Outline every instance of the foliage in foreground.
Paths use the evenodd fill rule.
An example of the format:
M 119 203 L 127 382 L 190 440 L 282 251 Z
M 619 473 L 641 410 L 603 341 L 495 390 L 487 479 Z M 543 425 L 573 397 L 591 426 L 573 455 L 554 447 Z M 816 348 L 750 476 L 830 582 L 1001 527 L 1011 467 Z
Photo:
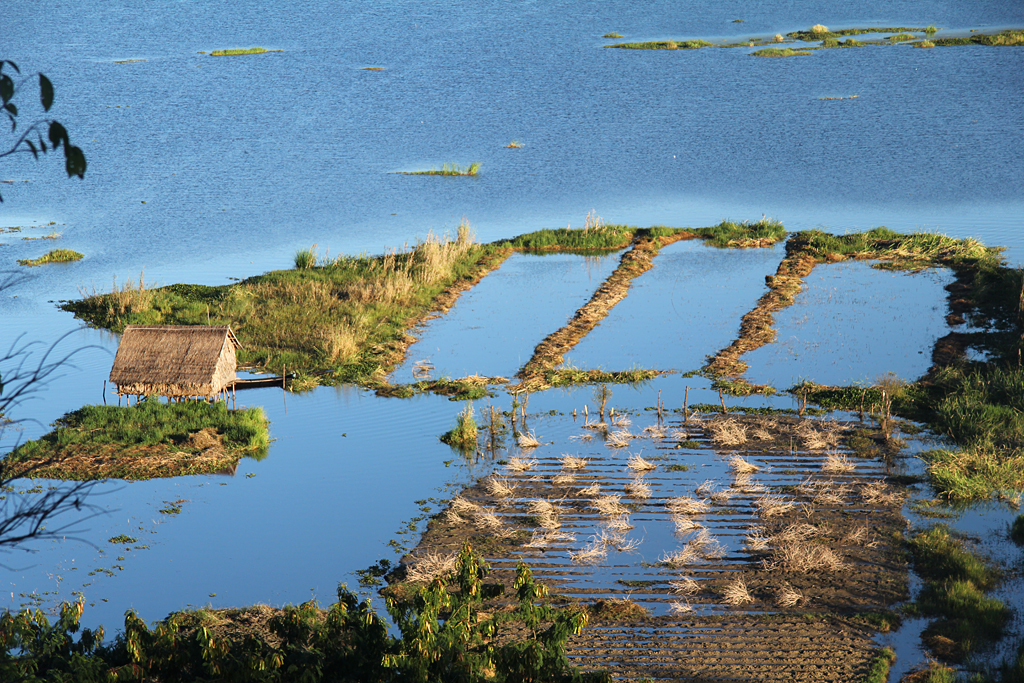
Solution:
M 475 420 L 473 407 L 470 403 L 458 414 L 456 426 L 441 436 L 440 440 L 444 443 L 464 451 L 470 451 L 475 450 L 477 444 L 478 428 Z
M 62 605 L 60 620 L 52 626 L 41 611 L 25 610 L 0 616 L 0 677 L 4 680 L 53 680 L 82 682 L 155 680 L 180 683 L 214 680 L 226 682 L 327 681 L 394 682 L 448 682 L 609 681 L 607 674 L 579 672 L 570 666 L 564 652 L 569 636 L 579 633 L 588 622 L 585 610 L 559 610 L 537 604 L 546 593 L 525 565 L 519 566 L 515 583 L 517 606 L 487 616 L 480 611 L 482 601 L 500 592 L 500 586 L 483 583 L 488 567 L 467 545 L 458 558 L 454 579 L 435 578 L 412 602 L 398 603 L 389 599 L 386 607 L 401 635 L 393 637 L 367 600 L 361 603 L 345 586 L 339 586 L 337 603 L 322 611 L 313 600 L 297 607 L 286 607 L 267 620 L 268 639 L 252 633 L 230 636 L 216 634 L 211 611 L 175 613 L 151 629 L 130 610 L 125 617 L 125 631 L 110 645 L 99 645 L 104 634 L 86 629 L 75 641 L 83 603 Z M 519 640 L 495 644 L 503 626 L 513 624 L 527 634 Z

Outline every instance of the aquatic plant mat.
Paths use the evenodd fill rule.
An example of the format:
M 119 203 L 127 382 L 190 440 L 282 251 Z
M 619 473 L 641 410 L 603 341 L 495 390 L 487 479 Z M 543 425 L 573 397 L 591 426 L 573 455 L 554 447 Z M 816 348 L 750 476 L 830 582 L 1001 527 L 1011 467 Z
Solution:
M 906 559 L 902 547 L 904 489 L 889 476 L 899 471 L 898 455 L 881 434 L 858 423 L 779 416 L 718 415 L 685 421 L 680 417 L 639 430 L 620 417 L 615 422 L 578 424 L 576 455 L 525 446 L 503 469 L 464 491 L 432 520 L 419 546 L 403 560 L 406 583 L 398 572 L 384 594 L 402 600 L 418 582 L 447 571 L 445 563 L 467 540 L 488 559 L 494 578 L 510 583 L 517 562 L 526 562 L 559 602 L 586 605 L 591 625 L 568 643 L 570 660 L 585 669 L 607 668 L 624 679 L 689 680 L 860 681 L 878 655 L 873 635 L 899 622 L 887 609 L 908 597 Z
M 103 406 L 87 406 L 67 414 L 54 423 L 55 429 L 42 437 L 19 446 L 3 460 L 0 477 L 25 477 L 82 480 L 117 478 L 134 480 L 233 471 L 242 456 L 261 458 L 266 455 L 269 442 L 268 421 L 261 407 L 230 411 L 224 403 L 186 402 L 163 404 L 154 399 L 129 407 Z

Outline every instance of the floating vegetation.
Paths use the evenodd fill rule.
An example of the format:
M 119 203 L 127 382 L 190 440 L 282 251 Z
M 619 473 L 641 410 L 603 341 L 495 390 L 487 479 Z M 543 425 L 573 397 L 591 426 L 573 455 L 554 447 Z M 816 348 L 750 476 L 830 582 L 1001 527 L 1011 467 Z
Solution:
M 522 147 L 522 144 L 517 140 L 513 139 L 505 148 L 512 149 L 518 149 Z
M 261 54 L 273 52 L 283 52 L 283 50 L 268 50 L 262 47 L 254 47 L 250 48 L 243 48 L 231 49 L 215 50 L 210 53 L 211 56 L 231 56 L 246 55 Z
M 476 176 L 481 166 L 480 162 L 475 162 L 465 166 L 455 163 L 444 163 L 440 169 L 435 168 L 425 171 L 418 171 L 402 172 L 399 174 L 408 175 L 429 175 L 452 176 Z
M 65 249 L 52 250 L 41 256 L 35 259 L 18 259 L 17 264 L 25 266 L 38 266 L 50 263 L 57 263 L 78 261 L 85 257 L 84 255 L 76 251 Z
M 842 97 L 843 96 L 837 97 L 821 97 L 817 98 L 818 100 L 825 101 L 841 100 L 848 99 L 852 100 L 853 99 L 857 99 L 860 95 L 850 95 L 852 96 Z
M 698 49 L 700 48 L 713 46 L 713 43 L 703 40 L 699 40 L 663 41 L 656 41 L 629 43 L 622 43 L 605 46 L 607 48 L 654 50 Z
M 472 405 L 468 405 L 458 414 L 456 426 L 451 430 L 439 437 L 442 442 L 459 449 L 469 451 L 475 450 L 477 443 L 478 430 Z
M 790 48 L 765 48 L 751 53 L 752 56 L 763 57 L 786 57 L 804 55 L 808 55 L 812 53 L 805 50 L 794 50 Z
M 114 64 L 125 64 L 143 62 L 148 60 L 144 59 L 127 59 L 125 60 L 114 60 Z
M 131 407 L 103 406 L 86 406 L 63 416 L 54 423 L 55 429 L 41 438 L 21 445 L 5 458 L 2 470 L 3 477 L 24 476 L 80 480 L 109 478 L 142 479 L 216 472 L 230 469 L 243 455 L 260 459 L 266 455 L 269 444 L 268 420 L 260 407 L 230 411 L 224 403 L 191 402 L 163 403 L 151 398 Z
M 607 33 L 602 36 L 603 38 L 608 39 L 618 39 L 624 37 L 620 34 L 616 33 L 612 32 L 613 33 Z

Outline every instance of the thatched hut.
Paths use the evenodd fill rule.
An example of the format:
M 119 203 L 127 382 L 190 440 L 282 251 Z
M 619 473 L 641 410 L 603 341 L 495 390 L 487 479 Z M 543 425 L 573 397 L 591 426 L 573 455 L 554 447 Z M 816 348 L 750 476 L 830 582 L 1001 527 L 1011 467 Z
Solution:
M 140 396 L 156 395 L 172 398 L 200 397 L 209 399 L 225 391 L 236 379 L 236 350 L 242 348 L 229 326 L 128 325 L 123 333 L 109 378 L 117 387 L 117 393 Z

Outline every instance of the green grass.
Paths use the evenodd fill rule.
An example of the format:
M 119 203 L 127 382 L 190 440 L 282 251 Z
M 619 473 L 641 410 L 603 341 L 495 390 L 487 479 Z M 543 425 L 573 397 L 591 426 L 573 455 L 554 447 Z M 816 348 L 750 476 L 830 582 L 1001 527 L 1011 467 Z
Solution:
M 917 36 L 907 33 L 901 33 L 899 34 L 890 36 L 886 39 L 892 42 L 904 42 L 918 39 Z
M 879 650 L 872 661 L 868 672 L 866 676 L 863 680 L 864 683 L 885 683 L 888 681 L 889 671 L 896 658 L 895 652 L 890 648 L 886 647 Z
M 495 242 L 496 246 L 506 247 L 529 251 L 610 251 L 624 248 L 629 245 L 638 229 L 631 226 L 598 224 L 597 227 L 578 229 L 565 228 L 553 229 L 546 229 L 520 235 L 511 239 Z
M 229 410 L 223 402 L 192 402 L 164 403 L 152 398 L 130 407 L 90 405 L 68 413 L 53 423 L 54 430 L 39 439 L 22 444 L 5 458 L 5 474 L 20 476 L 28 469 L 32 476 L 83 480 L 114 477 L 137 479 L 203 473 L 223 469 L 226 460 L 233 462 L 244 455 L 258 459 L 265 457 L 269 447 L 268 421 L 261 408 Z M 203 461 L 178 458 L 173 455 L 203 450 L 207 447 L 190 443 L 190 436 L 209 429 L 218 434 L 223 457 Z M 70 464 L 60 461 L 70 457 Z
M 261 54 L 271 52 L 282 52 L 282 50 L 268 50 L 262 47 L 254 47 L 250 48 L 227 49 L 219 50 L 215 50 L 210 53 L 211 56 L 229 56 L 244 55 Z
M 948 656 L 956 660 L 961 659 L 982 646 L 1001 638 L 1011 611 L 1000 601 L 985 594 L 995 587 L 999 579 L 999 572 L 967 550 L 961 541 L 951 535 L 947 526 L 939 524 L 910 538 L 908 544 L 917 573 L 925 580 L 925 584 L 912 609 L 924 615 L 938 618 L 926 629 L 926 635 L 939 636 L 953 641 Z
M 973 44 L 991 46 L 1009 46 L 1024 45 L 1024 30 L 1009 30 L 996 34 L 984 34 L 978 33 L 967 37 L 955 38 L 936 38 L 933 41 L 936 46 L 949 46 L 968 45 Z
M 823 26 L 818 25 L 810 30 L 804 31 L 796 31 L 786 34 L 789 37 L 809 42 L 822 40 L 829 37 L 834 38 L 840 37 L 873 33 L 888 34 L 897 34 L 915 31 L 920 32 L 926 31 L 926 28 L 916 27 L 887 27 L 879 28 L 861 27 L 844 29 L 836 31 L 831 31 Z M 824 31 L 812 29 L 821 28 L 825 29 Z
M 403 172 L 404 175 L 429 175 L 452 176 L 474 176 L 478 174 L 481 165 L 478 161 L 465 166 L 454 163 L 444 163 L 440 169 L 435 168 L 425 171 Z
M 657 41 L 622 43 L 604 46 L 608 48 L 628 49 L 659 50 L 696 49 L 713 46 L 713 43 L 699 39 L 697 40 L 673 41 Z
M 926 49 L 935 47 L 935 45 L 932 41 L 928 40 L 923 40 L 913 44 L 913 47 Z
M 85 256 L 77 251 L 66 249 L 54 249 L 35 259 L 19 260 L 17 261 L 19 265 L 28 266 L 36 266 L 53 263 L 71 262 L 81 260 Z
M 607 33 L 603 35 L 603 38 L 608 39 L 618 39 L 624 37 L 620 34 L 616 33 L 612 32 L 613 33 Z
M 789 48 L 765 48 L 751 53 L 752 56 L 763 57 L 786 57 L 804 55 L 808 55 L 812 53 L 805 50 L 796 50 Z
M 712 246 L 723 248 L 740 248 L 771 245 L 784 239 L 787 233 L 781 222 L 768 218 L 764 218 L 754 223 L 747 222 L 737 223 L 727 219 L 715 226 L 691 230 L 704 239 Z
M 387 388 L 386 375 L 403 356 L 409 326 L 437 306 L 437 299 L 448 287 L 474 279 L 501 261 L 509 251 L 475 243 L 467 224 L 462 225 L 456 238 L 431 236 L 404 250 L 373 257 L 343 255 L 304 269 L 274 271 L 233 284 L 216 287 L 182 284 L 156 288 L 130 282 L 109 292 L 92 294 L 82 299 L 63 303 L 63 307 L 95 326 L 121 332 L 127 324 L 230 324 L 243 347 L 238 353 L 239 362 L 259 366 L 270 372 L 301 372 L 311 382 L 326 384 L 349 382 L 372 388 Z
M 478 430 L 472 405 L 467 405 L 464 410 L 459 413 L 455 427 L 441 436 L 440 440 L 444 443 L 464 451 L 471 451 L 476 449 L 477 444 Z

